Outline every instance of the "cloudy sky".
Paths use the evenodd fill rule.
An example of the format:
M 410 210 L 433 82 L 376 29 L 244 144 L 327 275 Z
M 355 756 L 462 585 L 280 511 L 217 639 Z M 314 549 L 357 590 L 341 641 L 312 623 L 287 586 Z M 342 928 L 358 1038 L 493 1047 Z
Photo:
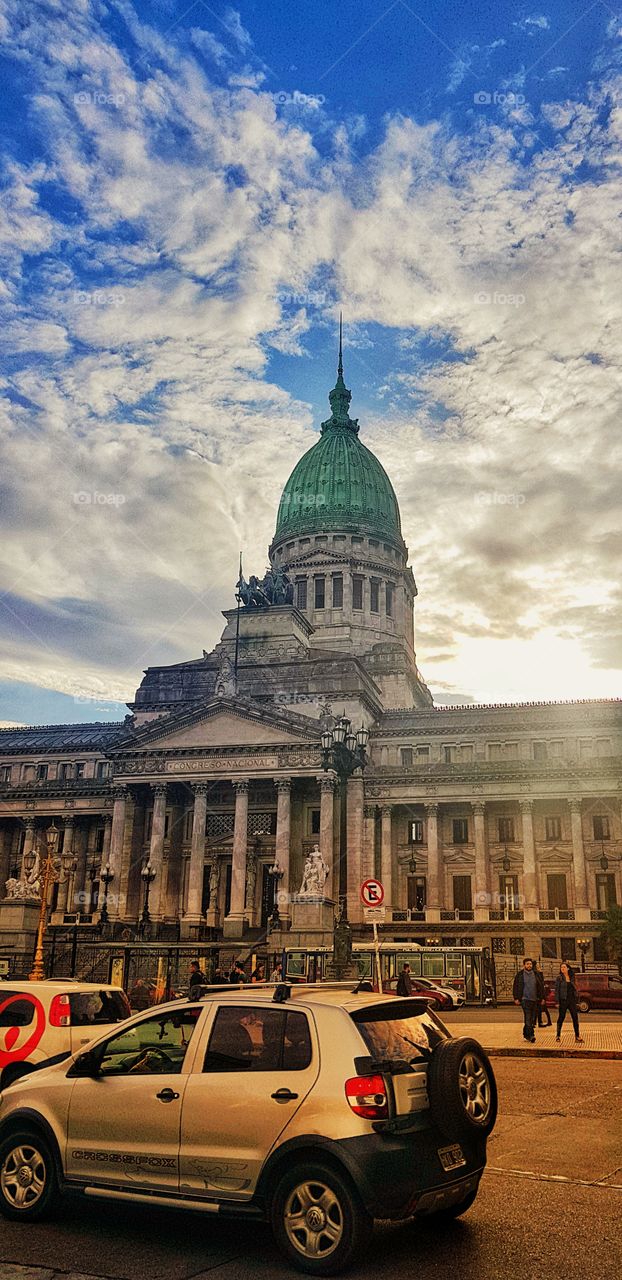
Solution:
M 622 18 L 603 0 L 483 5 L 477 0 L 240 0 L 235 8 L 216 1 L 0 0 L 4 94 L 0 466 L 0 719 L 6 723 L 120 718 L 147 665 L 193 658 L 217 642 L 233 593 L 239 547 L 248 572 L 263 570 L 281 488 L 299 455 L 313 443 L 334 380 L 336 315 L 343 305 L 347 332 L 346 376 L 364 442 L 376 451 L 395 484 L 418 588 L 417 660 L 438 701 L 622 696 L 620 553 L 620 211 Z

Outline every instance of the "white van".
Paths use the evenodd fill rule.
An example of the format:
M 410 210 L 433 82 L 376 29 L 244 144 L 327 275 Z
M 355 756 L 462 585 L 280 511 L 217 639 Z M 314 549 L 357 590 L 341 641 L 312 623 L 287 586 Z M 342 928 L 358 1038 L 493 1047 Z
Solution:
M 22 1073 L 22 1063 L 40 1064 L 61 1054 L 74 1054 L 89 1042 L 129 1017 L 131 1012 L 125 993 L 120 987 L 62 979 L 57 980 L 0 982 L 0 1087 L 5 1087 Z

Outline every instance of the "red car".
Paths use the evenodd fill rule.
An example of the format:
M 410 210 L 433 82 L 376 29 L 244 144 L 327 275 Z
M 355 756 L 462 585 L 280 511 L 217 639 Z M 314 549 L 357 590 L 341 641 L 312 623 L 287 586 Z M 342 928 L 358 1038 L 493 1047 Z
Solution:
M 436 1011 L 448 1012 L 454 1008 L 454 1001 L 451 995 L 440 987 L 436 987 L 427 981 L 421 983 L 416 976 L 410 975 L 413 995 L 425 997 L 430 1008 Z M 383 981 L 383 991 L 390 994 L 396 994 L 397 978 L 393 978 Z

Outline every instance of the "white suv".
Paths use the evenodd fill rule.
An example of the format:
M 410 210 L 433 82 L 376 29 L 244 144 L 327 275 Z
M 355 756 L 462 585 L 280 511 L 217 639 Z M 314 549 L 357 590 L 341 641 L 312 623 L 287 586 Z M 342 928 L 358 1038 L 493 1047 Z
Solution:
M 208 1214 L 269 1219 L 278 1244 L 293 1265 L 314 1275 L 331 1275 L 343 1269 L 363 1246 L 375 1218 L 400 1219 L 423 1213 L 442 1220 L 461 1214 L 473 1204 L 486 1160 L 486 1141 L 496 1119 L 496 1086 L 489 1060 L 475 1040 L 453 1039 L 421 998 L 402 999 L 354 989 L 351 984 L 210 989 L 202 1000 L 183 1000 L 141 1013 L 69 1060 L 20 1079 L 0 1096 L 0 1212 L 24 1223 L 45 1216 L 65 1187 L 92 1197 L 183 1207 Z
M 55 980 L 28 981 L 12 980 L 0 983 L 0 1088 L 4 1088 L 27 1069 L 25 1064 L 38 1065 L 58 1055 L 67 1057 L 114 1028 L 116 1024 L 130 1017 L 131 1012 L 125 992 L 119 987 L 64 978 Z

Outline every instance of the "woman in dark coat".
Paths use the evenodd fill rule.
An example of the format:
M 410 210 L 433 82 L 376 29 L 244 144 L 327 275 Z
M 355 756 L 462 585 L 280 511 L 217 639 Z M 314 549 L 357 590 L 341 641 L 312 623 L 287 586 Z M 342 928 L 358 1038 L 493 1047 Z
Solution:
M 555 997 L 558 1004 L 558 1013 L 556 1043 L 560 1042 L 561 1029 L 567 1012 L 569 1012 L 574 1028 L 576 1043 L 584 1043 L 579 1033 L 579 1026 L 577 1006 L 577 991 L 574 982 L 573 971 L 566 961 L 562 961 L 560 971 L 555 983 Z

